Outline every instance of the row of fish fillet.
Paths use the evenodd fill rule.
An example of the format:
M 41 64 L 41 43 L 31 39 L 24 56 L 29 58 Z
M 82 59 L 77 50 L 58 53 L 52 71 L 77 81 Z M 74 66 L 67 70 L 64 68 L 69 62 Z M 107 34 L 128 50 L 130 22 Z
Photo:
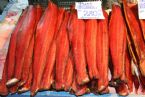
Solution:
M 144 93 L 145 89 L 145 20 L 138 20 L 138 10 L 136 4 L 129 4 L 124 0 L 122 4 L 113 4 L 111 14 L 110 12 L 109 16 L 103 8 L 103 12 L 105 19 L 91 19 L 85 20 L 77 18 L 77 12 L 72 4 L 69 11 L 59 7 L 55 4 L 49 0 L 48 6 L 44 9 L 39 5 L 31 5 L 24 10 L 13 32 L 12 32 L 7 56 L 4 67 L 2 78 L 0 81 L 0 95 L 5 95 L 17 93 L 22 93 L 27 91 L 31 91 L 31 96 L 34 96 L 40 91 L 54 90 L 59 91 L 67 91 L 77 96 L 87 94 L 85 93 L 105 94 L 111 92 L 110 87 L 113 87 L 116 91 L 117 94 L 124 96 L 134 92 L 135 93 Z

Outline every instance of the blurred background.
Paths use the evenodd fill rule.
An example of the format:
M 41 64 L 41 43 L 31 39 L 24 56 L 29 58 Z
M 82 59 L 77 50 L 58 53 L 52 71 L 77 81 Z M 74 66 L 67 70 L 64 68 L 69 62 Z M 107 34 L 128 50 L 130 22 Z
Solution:
M 0 14 L 1 14 L 3 10 L 6 6 L 9 1 L 10 0 L 0 0 Z

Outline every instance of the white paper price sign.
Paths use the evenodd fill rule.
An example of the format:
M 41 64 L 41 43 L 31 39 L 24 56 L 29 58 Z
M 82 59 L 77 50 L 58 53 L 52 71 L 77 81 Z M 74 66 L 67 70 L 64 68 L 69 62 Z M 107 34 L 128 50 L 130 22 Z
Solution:
M 102 10 L 101 1 L 93 1 L 89 2 L 76 2 L 75 7 L 76 10 L 77 8 L 78 19 L 104 19 L 104 16 Z
M 139 19 L 145 19 L 145 0 L 139 0 L 138 5 L 138 9 Z

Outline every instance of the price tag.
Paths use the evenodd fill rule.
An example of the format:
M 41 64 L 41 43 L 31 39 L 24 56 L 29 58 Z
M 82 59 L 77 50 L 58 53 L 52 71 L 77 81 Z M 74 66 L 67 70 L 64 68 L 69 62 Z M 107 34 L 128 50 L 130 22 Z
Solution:
M 145 19 L 145 0 L 139 0 L 138 5 L 138 9 L 139 19 Z
M 77 9 L 78 19 L 104 19 L 103 11 L 102 10 L 101 1 L 93 1 L 89 2 L 76 2 L 75 5 L 75 9 Z

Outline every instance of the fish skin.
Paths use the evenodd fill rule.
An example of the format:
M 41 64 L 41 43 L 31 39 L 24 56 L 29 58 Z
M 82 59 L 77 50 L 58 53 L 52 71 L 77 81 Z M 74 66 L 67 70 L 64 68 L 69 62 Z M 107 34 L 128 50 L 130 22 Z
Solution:
M 125 74 L 127 79 L 127 83 L 128 89 L 130 93 L 133 92 L 133 77 L 131 69 L 131 61 L 130 57 L 128 53 L 126 53 L 126 54 L 125 58 L 126 56 L 125 61 L 126 59 L 125 64 Z
M 43 79 L 42 77 L 42 83 L 40 87 L 40 90 L 46 90 L 50 88 L 50 87 L 54 82 L 54 74 L 55 76 L 54 72 L 55 74 L 54 70 L 55 71 L 54 67 L 55 69 L 55 64 L 54 64 L 56 60 L 56 39 L 58 35 L 58 33 L 62 24 L 64 17 L 65 9 L 63 8 L 59 8 L 58 11 L 57 23 L 56 28 L 54 34 L 52 45 L 50 48 L 52 50 L 48 52 L 51 56 L 50 55 L 50 60 L 48 56 L 47 63 L 46 68 L 48 68 L 43 71 L 46 72 L 49 71 L 50 73 L 51 74 L 46 74 L 44 73 L 43 77 L 44 77 Z M 47 78 L 50 78 L 50 81 L 46 80 L 45 79 L 45 76 L 47 76 Z M 50 68 L 53 68 L 51 70 L 47 70 Z M 49 64 L 52 64 L 50 67 Z M 49 85 L 44 85 L 47 84 Z
M 21 81 L 19 83 L 19 87 L 23 86 L 27 80 L 28 78 L 29 77 L 25 75 L 29 75 L 30 67 L 32 65 L 33 57 L 34 43 L 35 34 L 36 30 L 37 24 L 39 21 L 41 17 L 42 13 L 42 7 L 40 5 L 36 5 L 35 7 L 36 11 L 36 17 L 35 21 L 36 19 L 34 31 L 32 37 L 31 42 L 30 40 L 29 46 L 26 52 L 24 59 L 24 63 L 23 68 Z
M 63 22 L 65 13 L 65 9 L 63 8 L 59 8 L 58 11 L 57 24 L 55 31 L 54 38 L 55 40 L 57 38 L 59 31 Z
M 97 57 L 97 49 L 96 51 L 97 47 L 96 45 L 97 43 L 96 39 L 97 37 L 97 30 L 98 28 L 97 24 L 98 26 L 97 20 L 91 19 L 89 21 L 88 19 L 85 23 L 85 27 L 86 25 L 85 30 L 85 47 L 86 61 L 87 65 L 88 63 L 88 67 L 89 75 L 90 79 L 98 79 L 99 77 L 99 75 L 97 66 L 96 62 L 98 61 L 96 61 Z
M 17 92 L 20 94 L 26 92 L 30 90 L 32 85 L 32 65 L 30 65 L 29 74 L 28 73 L 28 78 L 24 84 L 22 84 L 24 85 L 20 87 Z
M 35 6 L 36 12 L 36 24 L 38 24 L 39 21 L 43 13 L 43 9 L 42 8 L 39 4 Z M 36 25 L 36 26 L 37 26 L 37 25 Z
M 145 43 L 145 21 L 142 19 L 137 18 L 140 17 L 138 16 L 138 7 L 137 4 L 128 4 L 128 6 L 131 10 L 136 19 L 136 20 L 139 23 L 139 27 L 140 27 L 142 33 L 141 34 Z M 140 59 L 138 60 L 138 58 L 135 59 L 138 60 L 138 62 L 135 62 L 136 64 L 139 64 L 139 67 L 142 74 L 142 75 L 140 75 L 142 79 L 144 75 L 144 72 L 145 72 L 143 68 L 145 68 L 144 66 L 144 61 L 142 60 L 140 61 Z M 140 62 L 140 63 L 137 63 Z M 143 66 L 143 67 L 142 66 Z M 142 75 L 143 75 L 143 76 Z
M 97 90 L 97 88 L 96 88 L 98 84 L 98 80 L 96 79 L 91 80 L 88 84 L 88 87 L 92 93 L 98 93 Z
M 21 80 L 21 76 L 22 74 L 24 61 L 25 55 L 29 46 L 29 44 L 32 38 L 35 26 L 35 20 L 36 16 L 35 18 L 36 8 L 35 10 L 34 6 L 29 6 L 28 11 L 26 17 L 28 18 L 25 18 L 22 26 L 19 30 L 17 38 L 16 49 L 16 53 L 15 51 L 16 57 L 15 72 L 14 77 L 12 77 L 18 79 L 18 81 Z
M 119 83 L 117 87 L 114 89 L 116 89 L 116 93 L 117 93 L 121 96 L 125 96 L 129 95 L 128 89 L 125 83 Z
M 31 96 L 34 96 L 38 91 L 40 86 L 41 80 L 43 73 L 46 62 L 46 60 L 48 52 L 51 42 L 52 42 L 55 30 L 56 23 L 57 19 L 57 13 L 58 9 L 56 5 L 54 3 L 50 2 L 49 2 L 48 6 L 45 11 L 43 15 L 38 23 L 36 31 L 35 41 L 34 52 L 34 61 L 32 66 L 33 70 L 32 68 L 33 74 L 33 80 L 32 84 L 33 82 L 31 89 Z
M 42 78 L 40 88 L 40 90 L 46 90 L 50 89 L 51 84 L 52 84 L 54 79 L 51 78 L 52 75 L 54 75 L 54 71 L 53 73 L 54 69 L 55 62 L 56 56 L 56 44 L 53 40 L 52 43 L 48 52 L 48 54 L 46 64 Z
M 142 87 L 138 89 L 142 92 L 143 95 L 145 92 L 145 77 L 140 74 L 139 78 L 140 80 L 140 87 Z
M 32 64 L 30 67 L 29 77 L 25 84 L 24 84 L 23 88 L 27 90 L 24 91 L 29 90 L 30 90 L 30 89 L 32 85 L 32 78 L 33 80 L 32 76 L 33 78 L 32 69 Z
M 108 24 L 108 16 L 106 12 L 104 11 L 103 11 L 105 18 L 104 20 L 98 20 L 98 28 L 96 41 L 98 42 L 96 43 L 97 49 L 97 65 L 100 77 L 98 80 L 98 89 L 97 87 L 98 92 L 102 91 L 107 88 L 109 82 L 108 75 L 108 70 L 109 66 L 108 68 L 109 60 L 109 39 Z
M 145 20 L 141 19 L 140 18 L 140 23 L 142 30 L 144 38 L 145 41 Z
M 69 56 L 65 70 L 65 77 L 64 75 L 65 85 L 64 90 L 67 91 L 68 91 L 72 88 L 71 87 L 73 81 L 74 67 L 74 62 L 72 57 L 72 53 L 71 50 Z
M 71 88 L 71 92 L 77 96 L 80 96 L 90 92 L 89 87 L 88 89 L 87 84 L 81 85 L 78 84 L 77 81 L 76 75 L 74 71 L 73 82 Z
M 109 25 L 109 44 L 111 56 L 113 64 L 113 79 L 120 79 L 124 71 L 125 58 L 126 44 L 126 28 L 122 13 L 121 9 L 118 5 L 114 5 L 112 6 L 112 10 L 111 19 Z
M 133 81 L 135 88 L 135 93 L 138 94 L 139 87 L 140 85 L 138 78 L 135 74 L 133 77 Z
M 142 32 L 143 39 L 145 40 L 145 30 L 144 27 L 145 27 L 145 21 L 143 19 L 140 19 L 138 18 L 138 7 L 137 4 L 128 4 L 128 6 L 131 10 L 134 15 L 136 17 L 136 19 L 139 23 L 140 24 L 140 27 Z M 144 94 L 145 86 L 144 86 L 145 85 L 144 79 L 145 80 L 145 77 L 141 73 L 140 71 L 137 72 L 140 74 L 138 75 L 139 77 L 138 77 L 138 84 L 137 81 L 134 81 L 134 84 L 135 84 L 135 89 L 137 94 L 139 90 L 140 91 L 140 89 L 141 89 L 142 94 Z M 136 60 L 140 61 L 136 58 Z M 133 62 L 138 63 L 136 61 Z M 139 85 L 141 88 L 139 88 Z M 132 80 L 133 81 L 133 79 Z M 135 58 L 134 58 L 135 59 Z M 138 67 L 138 66 L 137 67 Z M 139 68 L 138 68 L 139 69 Z
M 65 73 L 65 69 L 67 62 L 69 54 L 69 42 L 67 28 L 66 28 L 68 21 L 69 17 L 69 13 L 67 12 L 65 12 L 65 15 L 64 20 L 58 33 L 58 35 L 56 41 L 56 49 L 57 47 L 56 52 L 56 61 L 55 76 L 55 89 L 59 90 L 64 88 L 64 83 L 65 83 L 64 79 Z
M 30 66 L 32 65 L 33 57 L 34 41 L 34 35 L 30 42 L 29 46 L 25 55 L 24 61 L 24 65 L 23 68 L 21 81 L 19 83 L 19 87 L 24 85 L 28 79 L 29 76 L 25 76 L 28 75 L 29 75 L 30 71 Z
M 29 59 L 28 57 L 31 57 L 32 56 L 33 51 L 33 47 L 34 41 L 33 42 L 32 46 L 31 46 L 29 51 L 27 50 L 25 51 L 27 51 L 25 55 L 24 55 L 26 59 L 28 59 L 29 60 L 25 60 L 24 61 L 24 67 L 23 69 L 23 65 L 21 69 L 22 69 L 21 73 L 22 72 L 21 78 L 20 76 L 19 81 L 20 79 L 24 81 L 24 82 L 21 83 L 25 83 L 25 80 L 27 80 L 27 76 L 25 75 L 28 75 L 29 72 L 25 72 L 27 71 L 28 68 L 29 70 L 29 66 L 27 66 L 31 64 L 31 61 L 30 61 L 32 58 Z M 9 91 L 10 93 L 15 94 L 17 92 L 19 85 L 19 83 L 17 83 L 13 84 L 13 85 L 9 87 Z M 29 17 L 34 15 L 34 13 L 35 11 L 34 11 L 33 7 L 34 6 L 30 6 L 28 9 L 28 11 L 30 13 L 28 13 L 26 14 L 31 14 L 30 16 L 28 15 L 25 16 L 29 16 Z M 34 20 L 33 24 L 31 21 L 33 20 L 31 18 L 30 22 L 27 23 L 32 23 L 33 27 L 30 29 L 30 30 L 34 31 L 33 28 L 34 30 L 34 26 L 36 26 L 34 23 L 35 22 L 35 18 L 34 18 L 33 22 Z M 34 12 L 31 13 L 29 11 L 32 11 L 33 9 Z M 16 65 L 15 69 L 16 69 L 19 67 Z M 20 34 L 19 33 L 20 33 L 22 32 L 18 32 L 18 33 L 18 37 Z M 17 76 L 16 72 L 14 76 Z M 25 20 L 23 21 L 27 21 L 29 20 Z M 23 28 L 24 23 L 22 26 Z M 29 45 L 28 48 L 29 50 Z M 24 71 L 24 76 L 23 74 Z M 27 28 L 29 28 L 28 26 Z M 32 31 L 31 33 L 33 33 Z M 17 47 L 16 48 L 17 50 Z
M 9 93 L 13 94 L 12 95 L 17 93 L 18 87 L 18 83 L 16 83 L 16 84 L 8 88 Z
M 137 56 L 137 52 L 136 52 L 134 43 L 131 41 L 133 41 L 130 35 L 128 33 L 127 35 L 127 40 L 129 52 L 134 62 L 135 64 L 136 62 L 136 66 L 139 61 L 138 57 L 135 56 Z M 132 11 L 133 12 L 132 15 L 133 13 L 135 17 L 138 17 L 137 12 L 138 8 L 137 10 L 136 5 L 128 3 L 128 6 Z M 128 28 L 128 32 L 129 32 L 129 26 Z M 127 23 L 126 22 L 126 24 L 127 24 Z
M 109 88 L 108 87 L 106 88 L 102 91 L 98 94 L 108 94 L 109 92 Z
M 8 63 L 7 59 L 8 61 L 8 56 L 6 59 L 6 62 L 5 62 L 3 71 L 2 75 L 2 79 L 0 81 L 0 95 L 4 96 L 8 95 L 8 90 L 6 85 L 7 79 L 7 61 Z M 9 52 L 8 51 L 8 53 L 9 53 Z
M 140 27 L 139 22 L 135 14 L 134 15 L 134 11 L 131 10 L 127 4 L 127 1 L 125 0 L 123 2 L 123 5 L 124 13 L 127 25 L 129 29 L 129 33 L 127 34 L 129 34 L 133 44 L 135 48 L 134 47 L 134 52 L 136 52 L 136 59 L 138 59 L 140 60 L 136 62 L 138 63 L 134 63 L 138 65 L 142 75 L 145 76 L 145 43 L 144 41 L 142 32 Z
M 82 85 L 89 82 L 90 81 L 87 71 L 86 66 L 87 68 L 85 53 L 85 42 L 84 44 L 85 40 L 84 42 L 85 32 L 85 24 L 84 20 L 80 19 L 77 19 L 77 15 L 76 11 L 72 11 L 70 17 L 68 25 L 69 37 L 70 42 L 72 49 L 73 56 L 74 60 L 76 73 L 77 79 L 77 83 L 80 85 Z
M 131 10 L 136 18 L 136 19 L 139 23 L 142 33 L 144 41 L 145 41 L 145 20 L 143 19 L 139 19 L 138 12 L 138 5 L 136 4 L 131 4 L 129 3 L 127 4 L 128 6 Z
M 8 90 L 6 84 L 7 81 L 13 77 L 14 71 L 15 67 L 14 69 L 15 65 L 15 56 L 14 58 L 15 54 L 16 43 L 16 39 L 18 31 L 22 24 L 24 19 L 27 12 L 27 10 L 26 8 L 20 17 L 15 28 L 14 29 L 11 35 L 9 46 L 8 51 L 5 62 L 3 71 L 2 78 L 0 81 L 0 95 L 6 96 L 7 94 L 8 96 Z
M 14 77 L 15 65 L 15 58 L 16 60 L 15 55 L 16 49 L 17 35 L 19 31 L 19 30 L 22 26 L 24 20 L 27 14 L 27 10 L 26 8 L 20 17 L 18 21 L 16 26 L 11 35 L 9 46 L 8 51 L 9 53 L 7 55 L 8 59 L 6 60 L 7 62 L 7 80 L 9 80 Z

